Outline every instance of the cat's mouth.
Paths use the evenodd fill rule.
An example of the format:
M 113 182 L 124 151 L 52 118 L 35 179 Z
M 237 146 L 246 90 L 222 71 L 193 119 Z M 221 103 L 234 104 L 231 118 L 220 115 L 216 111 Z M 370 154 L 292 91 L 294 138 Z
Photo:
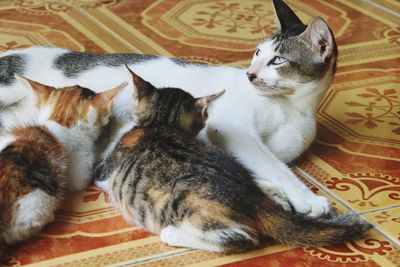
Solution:
M 287 95 L 292 94 L 295 92 L 293 88 L 273 86 L 265 82 L 264 80 L 260 79 L 256 79 L 251 82 L 255 88 L 258 94 L 261 95 L 265 96 L 268 95 Z

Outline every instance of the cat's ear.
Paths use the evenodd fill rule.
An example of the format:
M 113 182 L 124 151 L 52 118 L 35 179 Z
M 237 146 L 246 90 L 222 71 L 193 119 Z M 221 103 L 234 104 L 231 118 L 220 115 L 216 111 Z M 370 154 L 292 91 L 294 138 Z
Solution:
M 282 0 L 273 0 L 273 3 L 275 10 L 276 15 L 279 21 L 279 26 L 281 31 L 283 32 L 287 30 L 290 27 L 298 25 L 304 25 L 302 22 L 296 15 L 290 7 L 285 4 Z
M 225 90 L 223 90 L 219 92 L 218 93 L 202 97 L 198 98 L 196 98 L 195 103 L 196 108 L 200 110 L 203 117 L 206 117 L 207 115 L 207 110 L 210 103 L 225 93 Z
M 145 96 L 152 94 L 155 89 L 156 91 L 156 88 L 150 83 L 143 79 L 138 75 L 135 73 L 125 64 L 126 69 L 127 68 L 131 75 L 133 81 L 134 93 L 134 98 L 137 100 L 139 100 Z
M 33 98 L 35 102 L 40 98 L 42 98 L 47 99 L 50 94 L 51 94 L 52 90 L 56 90 L 54 87 L 48 86 L 19 75 L 18 74 L 14 74 L 16 80 L 23 84 L 32 92 Z
M 303 33 L 299 35 L 299 37 L 311 43 L 315 51 L 316 57 L 315 55 L 316 61 L 324 62 L 326 58 L 330 57 L 332 53 L 334 46 L 334 41 L 333 36 L 328 26 L 324 20 L 319 17 L 315 17 L 310 23 L 307 28 Z
M 125 82 L 112 89 L 96 94 L 96 95 L 93 99 L 94 106 L 99 107 L 107 107 L 109 111 L 110 110 L 111 110 L 113 102 L 118 94 L 129 84 L 126 82 Z

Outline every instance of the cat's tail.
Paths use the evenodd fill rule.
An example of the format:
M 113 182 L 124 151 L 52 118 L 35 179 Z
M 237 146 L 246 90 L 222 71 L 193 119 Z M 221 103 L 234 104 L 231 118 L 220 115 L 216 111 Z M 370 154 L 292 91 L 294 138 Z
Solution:
M 289 212 L 279 209 L 271 211 L 270 206 L 260 211 L 257 221 L 259 228 L 264 235 L 271 237 L 277 241 L 284 244 L 300 246 L 323 246 L 339 244 L 350 240 L 364 238 L 367 230 L 373 226 L 354 213 L 349 213 L 341 214 L 332 211 L 326 218 L 311 218 L 304 215 Z
M 7 246 L 5 242 L 1 239 L 1 235 L 0 237 L 0 266 L 2 266 L 2 265 L 6 259 L 5 260 L 6 256 L 6 250 Z

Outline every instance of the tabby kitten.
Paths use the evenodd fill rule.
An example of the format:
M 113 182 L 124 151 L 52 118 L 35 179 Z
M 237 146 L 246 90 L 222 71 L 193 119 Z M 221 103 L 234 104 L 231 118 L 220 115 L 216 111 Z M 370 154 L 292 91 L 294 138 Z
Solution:
M 70 165 L 80 148 L 85 149 L 88 145 L 86 140 L 90 139 L 93 147 L 102 127 L 107 123 L 112 110 L 111 105 L 113 100 L 126 84 L 121 85 L 111 90 L 97 94 L 90 90 L 79 86 L 66 87 L 60 90 L 20 77 L 16 78 L 31 91 L 26 100 L 32 101 L 33 112 L 37 112 L 38 118 L 35 122 L 29 125 L 10 128 L 0 136 L 0 247 L 20 241 L 28 238 L 54 219 L 54 212 L 62 200 L 67 188 L 68 170 L 74 167 Z M 76 136 L 73 140 L 65 137 L 70 135 Z
M 175 88 L 166 88 L 159 90 L 132 72 L 135 91 L 137 125 L 123 136 L 108 157 L 102 160 L 96 168 L 96 184 L 108 192 L 127 220 L 143 227 L 150 232 L 160 234 L 161 241 L 173 246 L 189 247 L 219 252 L 238 252 L 260 247 L 269 236 L 285 244 L 318 246 L 339 243 L 349 239 L 362 237 L 369 225 L 353 214 L 341 215 L 335 214 L 329 219 L 315 219 L 285 211 L 260 190 L 251 174 L 232 157 L 221 150 L 203 143 L 195 138 L 198 133 L 205 125 L 208 104 L 224 92 L 195 99 L 190 94 Z

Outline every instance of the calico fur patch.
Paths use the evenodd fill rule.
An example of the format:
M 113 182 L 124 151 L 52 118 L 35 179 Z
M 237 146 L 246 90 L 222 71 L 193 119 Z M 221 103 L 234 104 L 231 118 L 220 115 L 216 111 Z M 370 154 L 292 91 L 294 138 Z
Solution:
M 45 127 L 31 126 L 32 127 L 16 128 L 10 133 L 17 138 L 0 152 L 0 192 L 8 192 L 0 194 L 1 223 L 4 225 L 9 225 L 15 208 L 14 204 L 20 198 L 38 188 L 42 190 L 51 196 L 62 197 L 65 189 L 65 177 L 63 163 L 64 150 L 60 143 L 49 132 Z

